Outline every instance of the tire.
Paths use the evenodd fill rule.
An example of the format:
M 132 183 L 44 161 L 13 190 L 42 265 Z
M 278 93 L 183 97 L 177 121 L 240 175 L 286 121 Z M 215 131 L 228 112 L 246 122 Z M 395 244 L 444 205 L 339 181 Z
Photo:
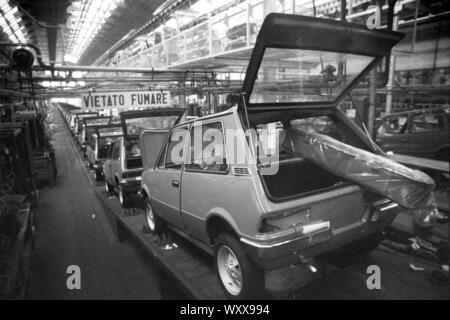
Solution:
M 450 148 L 444 148 L 437 153 L 435 157 L 436 160 L 449 162 L 450 160 Z
M 118 196 L 120 204 L 121 204 L 124 209 L 129 209 L 131 205 L 130 199 L 128 193 L 124 192 L 123 188 L 119 184 L 119 189 Z
M 95 179 L 97 182 L 101 182 L 103 179 L 102 172 L 97 170 L 95 172 Z
M 441 172 L 435 171 L 429 173 L 431 177 L 435 180 L 437 188 L 440 189 L 448 189 L 450 185 L 450 176 L 448 172 Z M 450 149 L 448 148 L 444 148 L 437 153 L 434 159 L 439 161 L 450 162 Z
M 383 232 L 377 232 L 361 239 L 360 239 L 348 244 L 343 247 L 344 255 L 349 258 L 357 257 L 361 256 L 366 255 L 378 248 L 384 238 Z
M 106 193 L 107 191 L 108 195 L 112 195 L 113 191 L 113 188 L 111 184 L 109 184 L 109 183 L 105 178 L 105 185 Z
M 214 264 L 221 287 L 230 299 L 235 300 L 255 299 L 260 298 L 265 289 L 265 275 L 263 270 L 259 268 L 243 250 L 237 239 L 229 234 L 225 233 L 218 236 L 215 243 L 214 256 Z M 229 264 L 233 264 L 232 268 Z
M 147 198 L 146 197 L 144 208 L 146 220 L 146 222 L 148 229 L 153 235 L 157 235 L 160 234 L 163 229 L 163 221 L 159 216 L 158 217 L 154 211 L 149 199 Z

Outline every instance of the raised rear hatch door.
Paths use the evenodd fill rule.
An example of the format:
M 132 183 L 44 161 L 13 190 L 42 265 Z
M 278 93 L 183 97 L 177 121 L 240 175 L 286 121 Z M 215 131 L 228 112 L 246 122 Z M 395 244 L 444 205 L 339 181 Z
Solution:
M 121 125 L 117 124 L 112 124 L 110 125 L 100 126 L 96 126 L 96 131 L 98 138 L 106 138 L 111 137 L 109 138 L 119 137 L 123 136 L 123 130 Z
M 155 166 L 158 156 L 166 138 L 169 130 L 146 130 L 141 134 L 140 139 L 140 144 L 142 148 L 142 152 L 143 164 L 144 171 L 151 169 Z
M 369 30 L 365 26 L 327 19 L 322 19 L 303 16 L 283 14 L 269 14 L 266 18 L 259 33 L 249 64 L 243 86 L 246 104 L 249 112 L 279 108 L 295 108 L 318 105 L 328 106 L 337 104 L 370 70 L 386 56 L 390 54 L 391 49 L 403 38 L 403 34 L 396 32 L 377 30 Z M 240 108 L 245 107 L 241 100 Z
M 105 126 L 111 123 L 112 117 L 108 116 L 104 117 L 97 116 L 95 117 L 84 118 L 83 121 L 86 127 Z
M 135 138 L 137 139 L 144 130 L 162 130 L 169 129 L 178 123 L 179 123 L 186 110 L 182 108 L 162 108 L 160 109 L 153 109 L 138 111 L 130 111 L 121 113 L 121 121 L 125 139 L 131 138 Z

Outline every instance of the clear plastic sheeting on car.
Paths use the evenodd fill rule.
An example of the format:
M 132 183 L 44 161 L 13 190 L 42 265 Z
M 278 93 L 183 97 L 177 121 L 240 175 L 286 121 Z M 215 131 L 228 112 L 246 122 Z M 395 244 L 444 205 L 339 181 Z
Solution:
M 346 179 L 354 182 L 361 186 L 390 199 L 405 208 L 411 210 L 434 209 L 435 205 L 433 193 L 435 186 L 434 181 L 421 171 L 413 170 L 386 158 L 348 145 L 324 135 L 313 133 L 308 133 L 298 130 L 288 129 L 282 147 L 285 151 L 294 154 L 317 164 L 326 170 Z

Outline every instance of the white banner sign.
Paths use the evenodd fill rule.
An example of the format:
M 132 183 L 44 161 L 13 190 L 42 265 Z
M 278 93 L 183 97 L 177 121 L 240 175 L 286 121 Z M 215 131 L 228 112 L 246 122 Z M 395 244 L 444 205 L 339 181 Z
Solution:
M 141 91 L 119 92 L 97 92 L 82 95 L 82 108 L 97 109 L 122 108 L 156 107 L 157 108 L 170 106 L 171 100 L 170 91 L 158 90 L 160 91 Z

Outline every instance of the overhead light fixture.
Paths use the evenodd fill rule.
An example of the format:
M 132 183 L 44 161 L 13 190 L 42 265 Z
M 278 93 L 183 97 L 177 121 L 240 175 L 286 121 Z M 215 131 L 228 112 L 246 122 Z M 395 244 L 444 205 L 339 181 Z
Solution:
M 68 9 L 69 16 L 66 23 L 68 32 L 66 37 L 67 41 L 67 52 L 65 56 L 65 61 L 73 63 L 77 63 L 91 42 L 101 29 L 111 15 L 124 0 L 79 0 L 72 3 L 72 4 Z
M 17 6 L 11 6 L 8 0 L 0 0 L 0 27 L 2 31 L 6 34 L 11 42 L 16 43 L 18 42 L 23 43 L 27 42 L 24 24 L 18 10 Z

